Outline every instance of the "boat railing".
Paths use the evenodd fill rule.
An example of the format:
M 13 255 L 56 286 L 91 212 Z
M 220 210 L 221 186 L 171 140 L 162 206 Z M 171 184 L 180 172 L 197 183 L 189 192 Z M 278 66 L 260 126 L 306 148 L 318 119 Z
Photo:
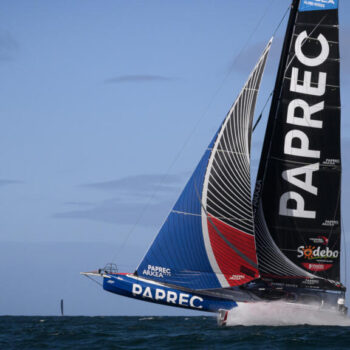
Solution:
M 104 268 L 100 269 L 99 270 L 100 273 L 113 274 L 119 273 L 118 272 L 118 268 L 116 264 L 112 263 L 107 263 L 109 264 L 106 264 Z

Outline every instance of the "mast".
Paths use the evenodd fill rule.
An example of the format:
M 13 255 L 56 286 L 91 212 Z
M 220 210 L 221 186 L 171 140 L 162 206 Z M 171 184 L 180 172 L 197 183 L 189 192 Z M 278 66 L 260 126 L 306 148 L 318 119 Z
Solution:
M 278 103 L 280 98 L 284 74 L 287 62 L 288 53 L 291 43 L 293 30 L 300 0 L 293 0 L 291 6 L 290 14 L 287 26 L 278 69 L 272 98 L 268 124 L 266 129 L 261 157 L 258 171 L 256 180 L 256 184 L 254 192 L 254 198 L 259 195 L 261 185 L 260 185 L 263 181 L 265 171 L 266 161 L 267 154 L 269 153 L 269 149 L 271 142 L 271 138 L 273 133 L 273 129 L 275 116 L 277 112 Z M 253 204 L 254 212 L 256 211 L 258 204 L 254 200 Z
M 338 23 L 338 0 L 323 1 L 317 0 L 294 0 L 292 6 L 283 47 L 269 116 L 253 199 L 255 232 L 259 269 L 263 279 L 281 286 L 340 290 L 344 289 L 340 283 L 340 198 L 341 176 L 340 141 L 339 32 Z

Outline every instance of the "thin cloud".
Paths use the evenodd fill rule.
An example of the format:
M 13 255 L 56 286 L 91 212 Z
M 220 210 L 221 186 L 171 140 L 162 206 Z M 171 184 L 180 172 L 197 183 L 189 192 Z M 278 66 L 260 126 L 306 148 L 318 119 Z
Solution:
M 106 84 L 114 84 L 129 83 L 150 82 L 169 82 L 175 80 L 175 79 L 170 77 L 158 75 L 122 75 L 112 78 L 104 80 Z
M 2 187 L 14 184 L 19 184 L 23 183 L 22 181 L 14 180 L 4 179 L 0 179 L 0 187 Z
M 63 205 L 76 206 L 80 207 L 83 206 L 92 206 L 95 204 L 91 202 L 79 201 L 69 201 L 62 204 L 65 204 Z
M 136 224 L 140 226 L 154 227 L 158 226 L 164 219 L 174 201 L 168 199 L 153 203 L 146 203 L 128 202 L 122 201 L 118 198 L 114 198 L 97 203 L 93 208 L 88 209 L 74 210 L 61 213 L 57 213 L 53 215 L 54 218 L 63 219 L 81 219 L 104 222 L 115 224 L 128 225 L 132 225 Z M 137 222 L 142 212 L 143 213 L 141 221 Z
M 187 173 L 177 175 L 170 175 L 166 176 L 157 174 L 148 174 L 125 177 L 120 179 L 110 181 L 98 182 L 81 185 L 80 187 L 86 189 L 104 191 L 113 197 L 90 205 L 90 202 L 71 201 L 64 203 L 71 207 L 64 212 L 54 214 L 53 217 L 60 219 L 83 219 L 125 225 L 132 225 L 136 224 L 140 226 L 154 227 L 158 226 L 164 219 L 167 214 L 188 177 Z M 76 207 L 72 210 L 72 204 Z
M 182 184 L 184 179 L 184 174 L 176 175 L 169 175 L 167 176 L 155 174 L 145 174 L 141 175 L 130 176 L 115 180 L 99 182 L 87 184 L 82 185 L 82 187 L 93 189 L 108 191 L 112 191 L 124 194 L 125 193 L 135 195 L 135 194 L 142 195 L 148 194 L 152 192 L 156 191 L 160 193 L 172 193 L 177 192 L 179 188 L 179 184 Z

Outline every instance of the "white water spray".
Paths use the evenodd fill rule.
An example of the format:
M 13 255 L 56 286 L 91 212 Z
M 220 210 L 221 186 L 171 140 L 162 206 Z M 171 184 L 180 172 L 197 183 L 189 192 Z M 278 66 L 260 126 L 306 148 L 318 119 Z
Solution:
M 227 326 L 238 326 L 236 325 L 252 326 L 256 325 L 263 326 L 290 326 L 307 324 L 308 325 L 317 325 L 346 326 L 350 326 L 350 318 L 341 315 L 335 312 L 322 311 L 311 305 L 300 306 L 278 301 L 274 302 L 240 303 L 238 307 L 233 309 L 228 313 Z

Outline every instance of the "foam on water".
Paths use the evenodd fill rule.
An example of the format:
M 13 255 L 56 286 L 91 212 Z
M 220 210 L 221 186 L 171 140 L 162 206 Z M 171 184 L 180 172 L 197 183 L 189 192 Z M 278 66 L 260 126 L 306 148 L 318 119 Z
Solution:
M 235 326 L 239 325 L 250 326 L 256 325 L 265 326 L 287 326 L 302 325 L 343 326 L 350 326 L 350 319 L 334 312 L 321 311 L 311 305 L 309 306 L 302 307 L 288 303 L 278 301 L 276 302 L 239 303 L 238 307 L 231 310 L 228 315 L 227 326 Z

